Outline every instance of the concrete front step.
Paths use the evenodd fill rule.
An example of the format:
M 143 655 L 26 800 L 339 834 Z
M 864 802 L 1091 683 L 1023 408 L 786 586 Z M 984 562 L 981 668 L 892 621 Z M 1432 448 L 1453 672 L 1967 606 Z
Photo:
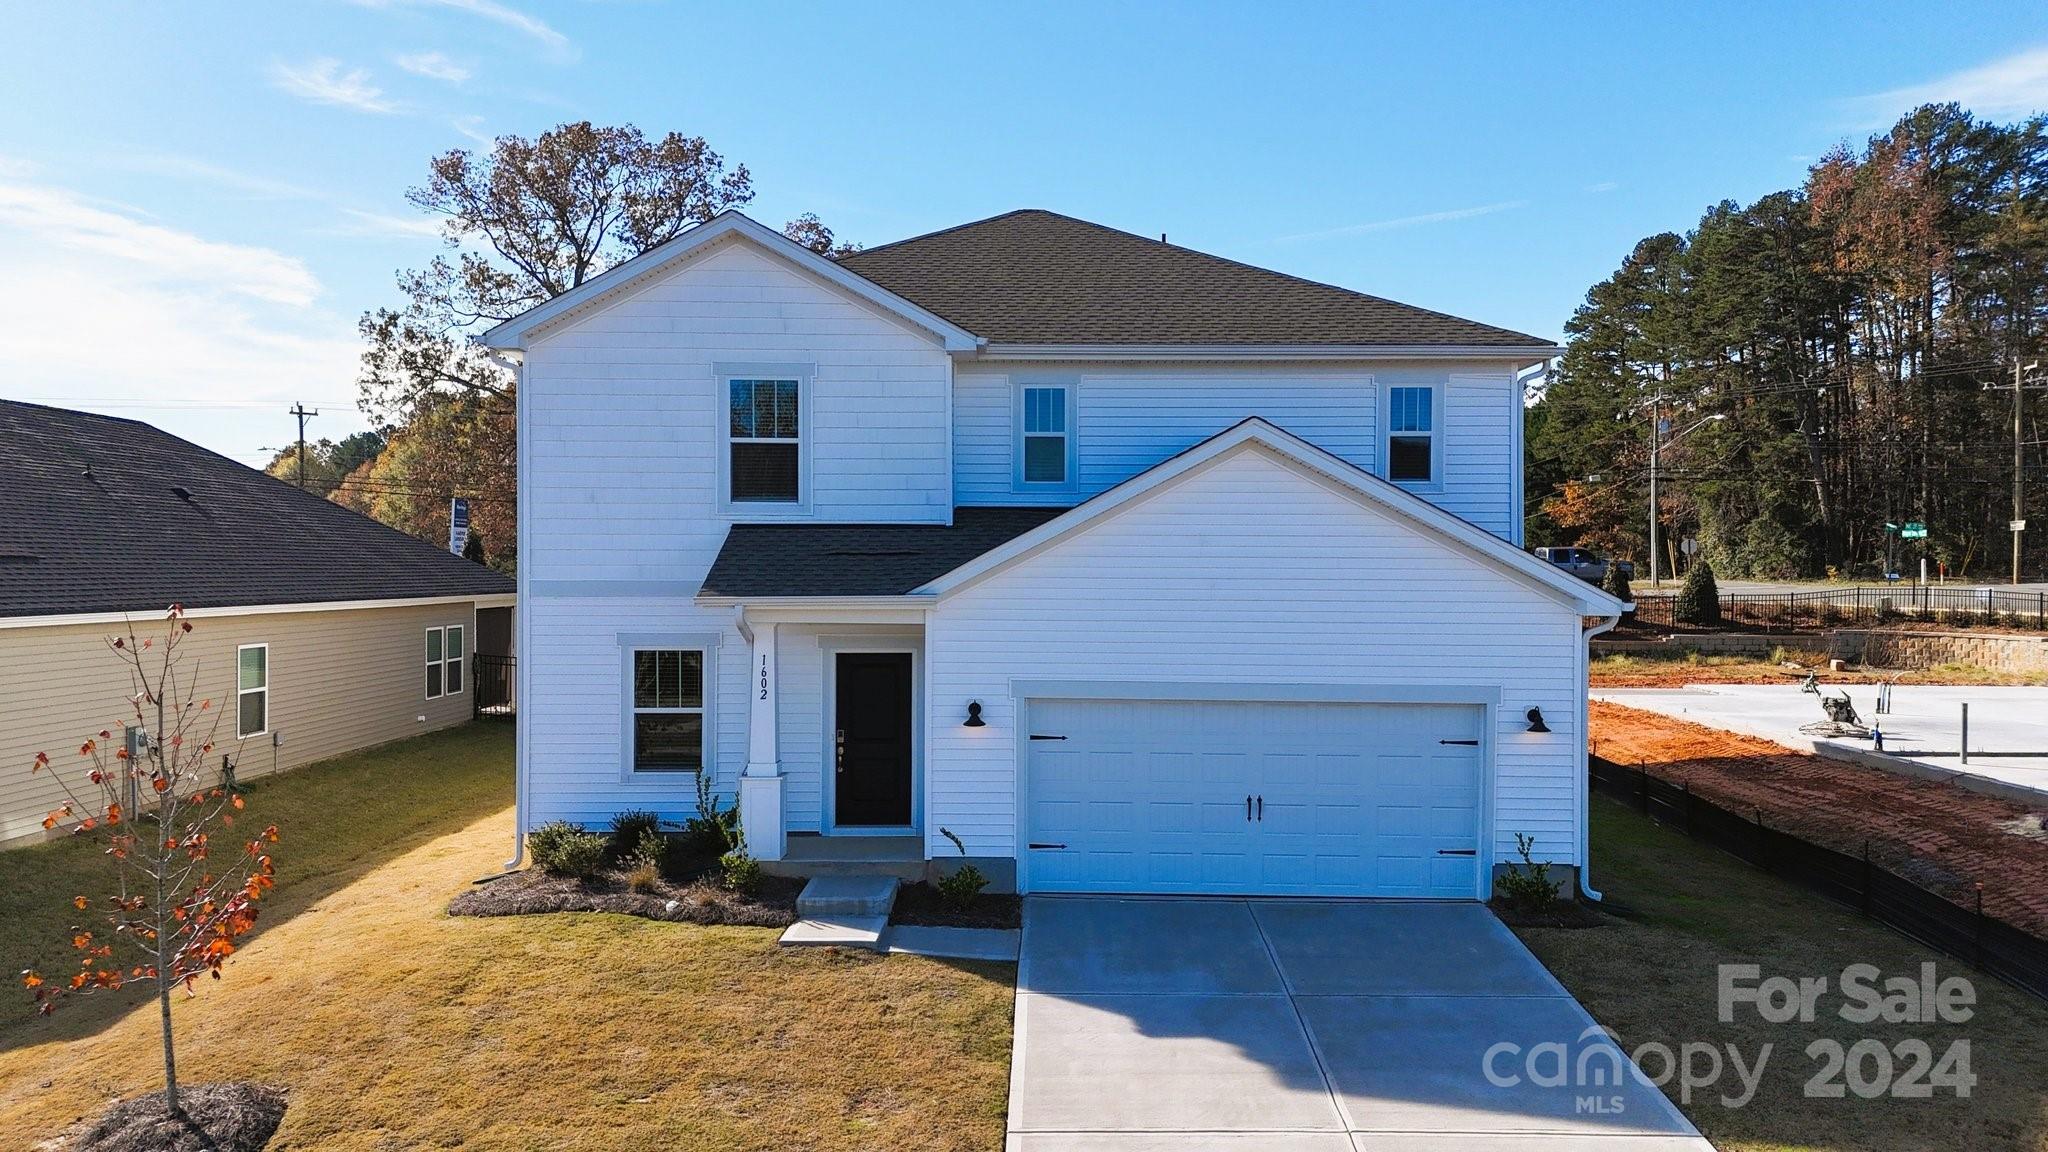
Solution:
M 892 908 L 900 882 L 896 877 L 887 875 L 822 875 L 812 877 L 796 900 L 798 915 L 808 920 L 844 917 L 879 917 L 885 922 Z
M 814 946 L 855 947 L 878 951 L 884 951 L 883 937 L 889 932 L 887 914 L 871 916 L 841 916 L 805 918 L 790 926 L 778 940 L 782 946 Z
M 928 864 L 922 860 L 841 860 L 786 859 L 774 861 L 760 861 L 763 873 L 770 875 L 788 877 L 889 877 L 905 883 L 915 883 L 925 879 Z

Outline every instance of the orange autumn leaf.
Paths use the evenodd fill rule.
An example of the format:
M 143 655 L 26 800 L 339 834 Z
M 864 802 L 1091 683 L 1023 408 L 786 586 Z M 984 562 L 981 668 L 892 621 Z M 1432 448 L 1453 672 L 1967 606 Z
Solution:
M 89 901 L 87 897 L 82 895 L 74 897 L 73 901 L 74 907 L 80 910 L 84 910 L 89 906 Z

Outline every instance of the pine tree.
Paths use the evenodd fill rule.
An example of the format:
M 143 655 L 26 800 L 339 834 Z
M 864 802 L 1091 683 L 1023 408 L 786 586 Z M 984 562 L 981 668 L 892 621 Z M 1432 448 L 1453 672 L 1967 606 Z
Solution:
M 1630 603 L 1633 599 L 1630 579 L 1619 562 L 1610 560 L 1602 584 L 1603 590 L 1622 601 Z

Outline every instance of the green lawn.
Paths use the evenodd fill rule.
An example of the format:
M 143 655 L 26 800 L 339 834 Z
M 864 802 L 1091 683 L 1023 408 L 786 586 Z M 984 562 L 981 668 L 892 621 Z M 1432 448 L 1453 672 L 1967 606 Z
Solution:
M 1684 1110 L 1720 1150 L 1830 1149 L 1845 1152 L 2048 1148 L 2048 1004 L 1731 857 L 1658 825 L 1605 798 L 1594 798 L 1593 879 L 1625 917 L 1615 924 L 1586 930 L 1530 929 L 1519 933 L 1601 1023 L 1617 1031 L 1628 1050 L 1654 1040 L 1674 1048 L 1691 1040 L 1738 1048 L 1749 1063 L 1765 1042 L 1773 1046 L 1757 1096 L 1741 1108 L 1723 1107 L 1716 1091 L 1697 1092 Z M 1939 1057 L 1955 1040 L 1968 1038 L 1976 1086 L 1967 1100 L 1940 1091 L 1933 1099 L 1808 1099 L 1803 1088 L 1820 1067 L 1806 1046 L 1829 1036 L 1846 1046 L 1867 1036 L 1889 1045 L 1917 1036 Z M 1841 972 L 1851 963 L 1875 964 L 1885 976 L 1918 976 L 1923 961 L 1937 963 L 1939 974 L 1969 977 L 1978 995 L 1974 1018 L 1962 1024 L 1853 1024 L 1839 1018 Z M 1750 1006 L 1737 1005 L 1734 1024 L 1718 1021 L 1718 964 L 1759 964 L 1764 976 L 1827 977 L 1815 1023 L 1766 1024 Z
M 194 999 L 177 998 L 173 1013 L 185 1081 L 251 1079 L 286 1087 L 290 1106 L 268 1152 L 417 1149 L 912 1149 L 995 1152 L 1003 1147 L 1014 967 L 777 946 L 777 929 L 708 927 L 597 913 L 462 919 L 445 914 L 449 898 L 504 861 L 511 845 L 510 727 L 473 727 L 410 741 L 261 782 L 246 815 L 281 825 L 280 884 L 258 933 Z M 143 999 L 127 996 L 67 1005 L 56 1017 L 0 1024 L 0 1134 L 22 1147 L 58 1134 L 118 1097 L 158 1088 L 155 1012 Z M 3 855 L 7 946 L 70 924 L 68 896 L 94 860 L 68 842 Z
M 469 724 L 362 751 L 250 782 L 243 822 L 258 828 L 274 823 L 279 829 L 277 888 L 264 903 L 258 931 L 295 914 L 428 835 L 443 833 L 511 802 L 513 725 L 505 720 Z M 100 928 L 71 906 L 74 895 L 104 896 L 113 875 L 100 839 L 89 835 L 0 853 L 0 924 L 7 925 L 0 962 L 10 978 L 29 966 L 67 976 L 77 964 L 67 930 L 74 924 Z M 0 1048 L 10 1043 L 12 1027 L 34 1014 L 28 996 L 0 996 Z M 65 1006 L 66 1016 L 96 1018 L 115 1006 L 83 1002 Z M 503 847 L 508 858 L 512 849 L 509 833 Z

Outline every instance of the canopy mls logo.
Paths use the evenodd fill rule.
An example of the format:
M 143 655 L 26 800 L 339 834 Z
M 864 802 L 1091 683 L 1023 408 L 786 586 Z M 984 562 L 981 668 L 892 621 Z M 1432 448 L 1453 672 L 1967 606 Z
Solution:
M 1695 1092 L 1727 1086 L 1717 1097 L 1724 1108 L 1741 1109 L 1756 1096 L 1776 1045 L 1768 1041 L 1755 1046 L 1753 1060 L 1739 1044 L 1689 1040 L 1673 1046 L 1653 1040 L 1625 1053 L 1615 1033 L 1595 1024 L 1569 1042 L 1548 1041 L 1528 1046 L 1504 1041 L 1487 1048 L 1481 1064 L 1488 1083 L 1505 1090 L 1525 1084 L 1573 1092 L 1575 1114 L 1616 1116 L 1627 1108 L 1621 1089 L 1631 1076 L 1659 1088 L 1676 1081 L 1679 1103 L 1690 1106 Z M 1974 1018 L 1975 988 L 1963 976 L 1939 977 L 1934 963 L 1923 963 L 1917 975 L 1885 976 L 1876 965 L 1850 964 L 1837 978 L 1764 976 L 1759 965 L 1721 965 L 1717 973 L 1717 1018 L 1721 1024 L 1738 1025 L 1748 1015 L 1769 1026 L 1821 1023 L 1823 1012 L 1853 1025 L 1961 1025 Z M 1927 1039 L 1911 1037 L 1892 1042 L 1873 1036 L 1846 1042 L 1823 1036 L 1804 1046 L 1804 1053 L 1812 1063 L 1802 1093 L 1813 1099 L 1929 1099 L 1942 1092 L 1967 1100 L 1976 1086 L 1968 1038 L 1955 1039 L 1939 1052 Z

